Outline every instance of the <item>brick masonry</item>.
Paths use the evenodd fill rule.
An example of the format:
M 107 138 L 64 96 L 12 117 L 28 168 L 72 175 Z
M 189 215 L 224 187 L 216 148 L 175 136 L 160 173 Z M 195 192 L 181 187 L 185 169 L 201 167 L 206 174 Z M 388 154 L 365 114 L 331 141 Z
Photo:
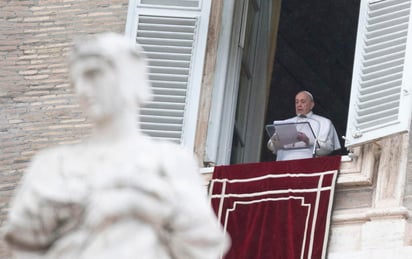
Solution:
M 48 147 L 57 145 L 77 142 L 89 133 L 89 124 L 79 109 L 67 79 L 67 59 L 72 43 L 78 36 L 108 31 L 124 32 L 127 13 L 128 0 L 121 0 L 1 0 L 0 5 L 0 227 L 6 218 L 8 211 L 9 202 L 20 179 L 33 155 L 39 150 Z M 0 241 L 0 258 L 8 258 L 8 253 Z

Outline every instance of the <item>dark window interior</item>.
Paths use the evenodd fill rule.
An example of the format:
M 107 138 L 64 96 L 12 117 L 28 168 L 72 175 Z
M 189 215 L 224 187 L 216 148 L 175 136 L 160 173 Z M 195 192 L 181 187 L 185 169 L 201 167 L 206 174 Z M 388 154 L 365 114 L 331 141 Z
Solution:
M 346 131 L 347 117 L 350 94 L 351 81 L 360 1 L 356 0 L 313 0 L 309 1 L 293 0 L 283 0 L 282 5 L 273 71 L 270 94 L 265 124 L 295 116 L 294 111 L 294 99 L 297 92 L 301 90 L 309 90 L 314 96 L 316 104 L 314 109 L 314 113 L 327 117 L 332 120 L 339 135 L 344 136 Z M 262 143 L 261 161 L 273 161 L 274 157 L 272 153 L 266 149 L 266 143 L 268 138 L 265 133 Z M 347 154 L 346 149 L 344 148 L 337 154 Z M 344 146 L 343 138 L 341 140 L 342 147 Z

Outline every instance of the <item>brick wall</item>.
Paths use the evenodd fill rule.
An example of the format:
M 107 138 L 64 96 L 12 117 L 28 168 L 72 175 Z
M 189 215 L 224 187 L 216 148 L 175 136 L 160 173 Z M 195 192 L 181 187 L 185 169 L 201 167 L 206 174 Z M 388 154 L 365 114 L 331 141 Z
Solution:
M 109 31 L 124 32 L 128 0 L 8 0 L 0 0 L 0 7 L 0 187 L 0 227 L 7 215 L 9 201 L 14 189 L 32 156 L 39 150 L 51 146 L 75 142 L 87 135 L 89 129 L 88 124 L 78 107 L 67 79 L 67 56 L 74 39 L 81 35 Z M 0 242 L 0 258 L 7 258 L 7 253 Z

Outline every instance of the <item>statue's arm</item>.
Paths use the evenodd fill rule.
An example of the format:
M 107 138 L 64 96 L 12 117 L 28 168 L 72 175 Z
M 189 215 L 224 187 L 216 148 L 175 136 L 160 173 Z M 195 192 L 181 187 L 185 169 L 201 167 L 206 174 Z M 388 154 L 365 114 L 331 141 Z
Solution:
M 4 239 L 13 251 L 27 251 L 40 252 L 46 249 L 50 244 L 51 239 L 48 234 L 50 226 L 41 216 L 41 199 L 37 190 L 39 186 L 36 186 L 39 181 L 36 178 L 40 176 L 39 171 L 44 166 L 41 164 L 47 162 L 47 159 L 41 156 L 34 157 L 25 174 L 22 178 L 19 186 L 16 190 L 15 196 L 12 200 L 10 211 L 4 227 Z
M 191 154 L 184 152 L 176 152 L 173 156 L 165 162 L 166 169 L 170 175 L 172 185 L 176 193 L 178 201 L 174 215 L 169 222 L 170 234 L 170 248 L 173 254 L 178 258 L 192 258 L 194 259 L 219 258 L 220 254 L 226 251 L 229 244 L 229 238 L 224 234 L 221 226 L 217 219 L 207 198 L 206 189 L 202 182 L 196 161 Z
M 61 202 L 60 198 L 54 190 L 62 188 L 59 186 L 55 186 L 56 181 L 53 175 L 57 174 L 58 162 L 53 152 L 43 151 L 33 158 L 25 174 L 22 178 L 12 201 L 8 218 L 4 226 L 4 239 L 11 249 L 14 254 L 21 253 L 29 253 L 34 259 L 36 255 L 44 253 L 60 235 L 59 231 L 64 231 L 60 228 L 65 224 L 65 220 L 73 215 L 72 210 L 78 208 L 72 204 Z M 69 216 L 68 210 L 70 210 L 71 216 Z

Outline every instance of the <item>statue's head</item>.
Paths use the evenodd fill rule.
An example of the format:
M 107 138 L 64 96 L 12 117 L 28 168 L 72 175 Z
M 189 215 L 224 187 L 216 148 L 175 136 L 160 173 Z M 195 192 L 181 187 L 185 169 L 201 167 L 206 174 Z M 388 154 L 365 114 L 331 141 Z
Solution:
M 92 36 L 76 43 L 73 49 L 70 65 L 70 80 L 79 98 L 80 103 L 86 110 L 91 118 L 97 120 L 103 119 L 109 116 L 116 116 L 117 113 L 122 112 L 126 109 L 135 108 L 136 105 L 140 105 L 150 99 L 151 93 L 147 72 L 147 64 L 141 48 L 137 44 L 127 40 L 124 36 L 113 33 L 106 33 Z

